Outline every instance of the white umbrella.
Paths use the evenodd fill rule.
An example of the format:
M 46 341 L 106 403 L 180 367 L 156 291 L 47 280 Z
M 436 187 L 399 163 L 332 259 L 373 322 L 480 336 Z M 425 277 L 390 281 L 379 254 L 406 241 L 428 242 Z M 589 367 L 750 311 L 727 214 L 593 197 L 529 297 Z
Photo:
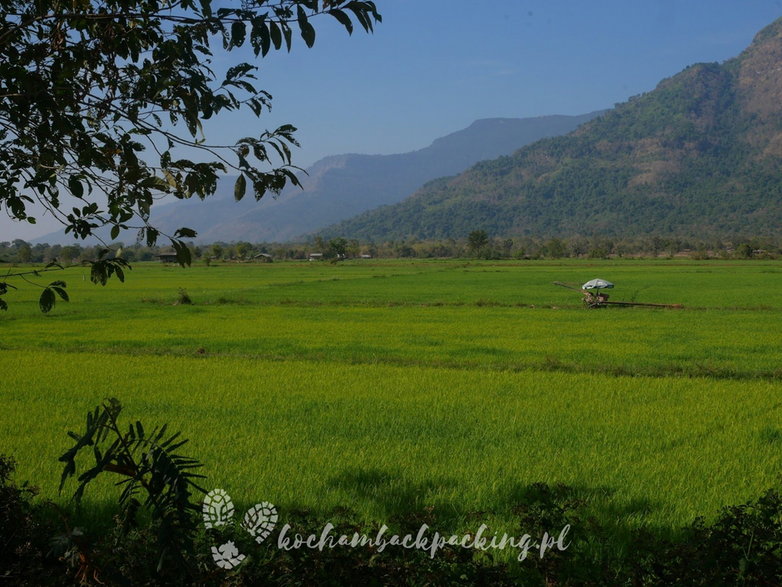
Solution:
M 600 289 L 609 289 L 614 287 L 614 284 L 603 279 L 596 278 L 585 283 L 581 286 L 583 290 Z

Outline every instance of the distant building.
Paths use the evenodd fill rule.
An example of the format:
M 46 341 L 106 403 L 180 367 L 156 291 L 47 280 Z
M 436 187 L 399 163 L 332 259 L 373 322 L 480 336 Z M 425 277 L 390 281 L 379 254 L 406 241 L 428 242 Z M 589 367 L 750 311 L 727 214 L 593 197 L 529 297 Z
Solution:
M 177 259 L 176 252 L 172 249 L 163 249 L 155 256 L 163 263 L 176 263 Z
M 273 262 L 273 256 L 267 253 L 259 253 L 253 257 L 254 260 L 262 262 L 269 263 Z
M 322 260 L 323 256 L 323 253 L 309 253 L 308 258 L 309 261 L 320 260 Z
M 362 254 L 361 253 L 360 258 L 365 259 L 371 259 L 372 257 L 372 255 L 368 254 Z

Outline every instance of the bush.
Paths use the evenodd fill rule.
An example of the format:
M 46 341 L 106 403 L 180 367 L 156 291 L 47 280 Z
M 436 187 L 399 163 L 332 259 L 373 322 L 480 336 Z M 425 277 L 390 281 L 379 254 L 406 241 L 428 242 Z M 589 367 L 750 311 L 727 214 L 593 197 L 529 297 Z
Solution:
M 0 455 L 0 579 L 4 585 L 28 585 L 32 586 L 54 584 L 65 579 L 64 566 L 56 559 L 47 556 L 49 539 L 54 535 L 54 527 L 46 522 L 41 510 L 32 505 L 32 498 L 38 493 L 35 489 L 24 484 L 19 488 L 10 481 L 15 468 L 15 461 L 9 457 Z
M 191 305 L 193 304 L 192 300 L 187 292 L 184 288 L 178 288 L 178 298 L 174 305 Z
M 758 499 L 744 504 L 725 507 L 716 521 L 709 526 L 699 517 L 687 531 L 683 539 L 673 544 L 667 544 L 666 552 L 661 551 L 654 563 L 655 577 L 661 584 L 675 580 L 693 585 L 782 585 L 782 499 L 776 489 L 771 489 Z

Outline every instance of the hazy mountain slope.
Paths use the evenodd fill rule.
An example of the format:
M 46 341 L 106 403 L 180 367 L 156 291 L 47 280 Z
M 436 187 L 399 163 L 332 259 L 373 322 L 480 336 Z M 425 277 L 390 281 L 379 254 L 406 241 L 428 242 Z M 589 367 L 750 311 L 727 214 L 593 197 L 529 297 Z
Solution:
M 468 128 L 436 140 L 429 147 L 410 153 L 394 155 L 341 155 L 324 158 L 308 169 L 308 176 L 302 176 L 304 189 L 287 189 L 278 199 L 264 198 L 260 203 L 247 198 L 238 204 L 231 203 L 232 184 L 221 188 L 222 196 L 204 201 L 180 202 L 160 208 L 153 219 L 166 230 L 185 225 L 197 229 L 201 242 L 244 240 L 253 241 L 283 241 L 317 229 L 375 207 L 400 201 L 431 179 L 460 172 L 480 160 L 512 152 L 519 147 L 544 137 L 565 134 L 597 114 L 579 116 L 550 116 L 526 119 L 490 119 L 477 121 Z
M 556 115 L 525 119 L 501 118 L 478 120 L 467 128 L 435 140 L 429 147 L 409 153 L 393 155 L 367 155 L 351 154 L 330 156 L 320 160 L 299 176 L 304 189 L 288 188 L 276 199 L 268 195 L 259 202 L 248 196 L 238 203 L 233 200 L 234 177 L 227 177 L 219 182 L 217 193 L 203 201 L 196 199 L 159 204 L 153 209 L 152 224 L 169 233 L 184 225 L 198 232 L 197 242 L 234 241 L 285 241 L 382 205 L 399 202 L 431 179 L 460 172 L 481 160 L 494 158 L 542 138 L 566 134 L 600 113 L 596 112 L 577 116 Z M 33 242 L 68 243 L 73 241 L 59 231 L 39 238 Z M 135 239 L 135 232 L 121 234 L 119 240 L 128 241 Z
M 660 83 L 654 91 L 634 98 L 586 124 L 568 136 L 544 140 L 497 160 L 481 162 L 457 177 L 432 182 L 401 203 L 364 214 L 322 231 L 326 235 L 340 235 L 368 239 L 459 237 L 479 227 L 497 235 L 520 235 L 563 236 L 575 234 L 637 235 L 642 234 L 713 236 L 737 234 L 777 234 L 782 221 L 782 18 L 757 35 L 752 45 L 736 58 L 721 64 L 697 64 Z

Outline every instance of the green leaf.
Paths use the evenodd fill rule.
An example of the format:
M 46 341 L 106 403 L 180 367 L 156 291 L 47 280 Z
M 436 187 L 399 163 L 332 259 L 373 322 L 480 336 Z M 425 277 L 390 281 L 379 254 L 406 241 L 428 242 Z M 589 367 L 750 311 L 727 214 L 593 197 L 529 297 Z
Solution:
M 197 236 L 197 232 L 189 228 L 183 227 L 176 230 L 173 237 L 180 238 L 194 238 Z
M 56 283 L 50 284 L 49 288 L 55 292 L 62 300 L 67 302 L 69 301 L 69 297 L 67 293 L 64 288 L 66 284 L 63 282 L 54 282 Z M 56 285 L 61 284 L 63 285 Z
M 157 238 L 159 234 L 158 230 L 151 227 L 146 227 L 146 242 L 148 247 L 154 246 L 157 241 Z
M 177 258 L 178 263 L 183 267 L 191 265 L 191 253 L 189 249 L 183 241 L 177 240 L 172 240 L 172 245 L 175 250 Z
M 39 305 L 40 309 L 44 314 L 49 312 L 54 306 L 56 300 L 54 291 L 48 287 L 43 289 L 43 290 L 39 299 Z
M 91 281 L 96 284 L 106 285 L 108 279 L 108 275 L 104 261 L 96 261 L 94 262 L 90 262 L 91 265 L 90 278 Z
M 342 24 L 345 29 L 347 30 L 348 34 L 352 34 L 353 30 L 353 24 L 351 20 L 345 12 L 339 9 L 335 9 L 327 12 Z
M 314 44 L 316 35 L 314 27 L 309 22 L 305 12 L 301 6 L 298 6 L 298 22 L 301 35 L 307 46 L 311 48 Z
M 275 48 L 275 49 L 279 50 L 282 45 L 282 34 L 279 26 L 273 21 L 269 23 L 269 28 L 272 42 Z
M 234 197 L 236 201 L 240 201 L 244 196 L 246 192 L 247 184 L 245 176 L 242 174 L 240 174 L 237 179 L 234 190 Z
M 68 185 L 71 192 L 75 197 L 80 198 L 83 196 L 83 187 L 80 181 L 74 176 L 70 176 L 68 180 Z
M 271 48 L 271 39 L 270 32 L 268 26 L 264 23 L 260 23 L 258 29 L 258 34 L 260 38 L 261 54 L 264 58 L 268 54 Z
M 241 47 L 245 41 L 246 31 L 246 27 L 244 22 L 239 21 L 233 23 L 231 29 L 231 43 L 232 47 Z

